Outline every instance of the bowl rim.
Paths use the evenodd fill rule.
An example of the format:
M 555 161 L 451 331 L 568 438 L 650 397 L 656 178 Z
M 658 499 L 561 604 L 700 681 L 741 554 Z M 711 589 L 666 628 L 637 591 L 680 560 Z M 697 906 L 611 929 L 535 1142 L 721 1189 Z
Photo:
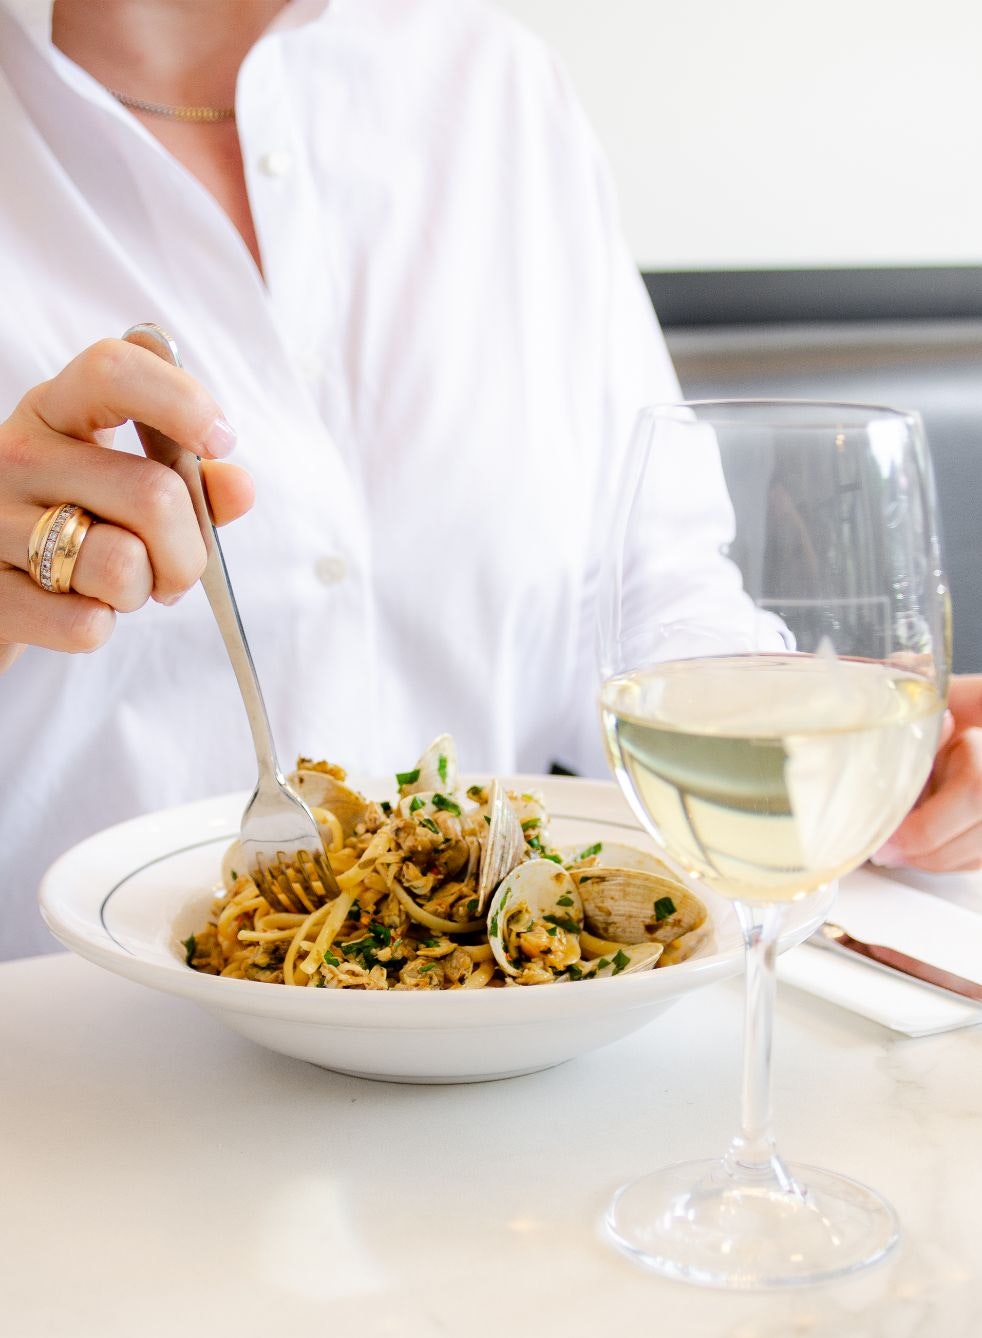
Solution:
M 50 865 L 40 882 L 39 905 L 47 926 L 62 944 L 99 966 L 160 991 L 190 999 L 207 1008 L 325 1026 L 352 1026 L 380 1030 L 527 1024 L 599 1011 L 657 1007 L 711 982 L 741 973 L 744 954 L 741 943 L 658 970 L 575 983 L 577 987 L 439 991 L 380 991 L 271 988 L 268 983 L 211 976 L 188 969 L 176 953 L 170 962 L 152 961 L 120 945 L 104 922 L 104 907 L 120 885 L 149 865 L 208 844 L 235 838 L 238 815 L 248 799 L 247 792 L 234 791 L 147 813 L 100 830 L 67 850 Z M 613 780 L 518 773 L 502 777 L 511 788 L 543 789 L 608 804 L 614 814 L 562 814 L 550 810 L 554 818 L 595 822 L 645 833 Z M 802 910 L 780 934 L 779 952 L 799 943 L 820 923 L 835 893 L 833 887 L 798 904 Z M 97 863 L 108 886 L 96 900 L 85 885 L 86 866 Z M 350 776 L 348 783 L 368 794 L 393 785 L 390 779 Z M 175 848 L 172 834 L 186 827 L 198 835 Z M 462 777 L 464 783 L 487 782 L 487 774 Z M 144 858 L 125 854 L 136 841 Z M 403 1001 L 393 1008 L 391 994 Z

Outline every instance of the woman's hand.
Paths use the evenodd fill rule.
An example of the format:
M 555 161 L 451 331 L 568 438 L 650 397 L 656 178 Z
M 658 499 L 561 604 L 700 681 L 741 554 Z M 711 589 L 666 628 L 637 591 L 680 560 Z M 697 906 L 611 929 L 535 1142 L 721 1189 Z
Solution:
M 949 694 L 949 708 L 931 777 L 919 801 L 887 843 L 873 857 L 873 862 L 884 867 L 911 866 L 932 871 L 962 871 L 982 868 L 982 674 L 953 677 Z
M 8 420 L 0 425 L 0 671 L 8 667 L 27 643 L 61 651 L 92 651 L 108 641 L 118 613 L 137 610 L 149 599 L 172 604 L 198 580 L 207 557 L 189 493 L 175 472 L 156 462 L 111 449 L 114 429 L 130 419 L 149 424 L 203 458 L 204 479 L 216 524 L 224 524 L 249 510 L 253 499 L 252 480 L 241 468 L 217 461 L 234 447 L 235 438 L 218 405 L 187 372 L 173 367 L 151 352 L 121 340 L 106 339 L 85 350 L 58 375 L 28 392 Z M 71 502 L 85 508 L 96 518 L 81 545 L 67 594 L 43 590 L 28 573 L 28 543 L 34 526 L 48 507 Z

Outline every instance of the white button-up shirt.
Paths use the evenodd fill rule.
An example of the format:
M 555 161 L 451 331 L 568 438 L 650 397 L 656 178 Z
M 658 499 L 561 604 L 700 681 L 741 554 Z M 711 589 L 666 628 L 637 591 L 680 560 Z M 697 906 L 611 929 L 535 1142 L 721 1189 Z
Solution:
M 237 84 L 237 122 L 265 278 L 216 200 L 104 88 L 50 45 L 50 0 L 0 0 L 0 417 L 89 343 L 143 320 L 161 323 L 240 433 L 236 459 L 256 476 L 256 507 L 223 534 L 223 545 L 285 769 L 299 752 L 328 757 L 363 775 L 407 768 L 438 731 L 453 732 L 464 770 L 543 771 L 555 760 L 591 772 L 602 768 L 592 650 L 592 601 L 599 553 L 610 525 L 612 485 L 639 406 L 679 395 L 675 376 L 635 266 L 621 243 L 609 176 L 564 76 L 542 46 L 503 15 L 469 0 L 295 0 L 246 58 Z M 33 906 L 40 873 L 58 853 L 96 829 L 151 809 L 253 784 L 255 771 L 243 706 L 200 587 L 171 609 L 153 605 L 120 619 L 110 645 L 87 657 L 30 649 L 0 681 L 0 847 L 3 857 L 0 957 L 52 947 Z M 713 539 L 696 469 L 680 502 L 688 546 Z M 116 434 L 119 448 L 139 450 L 130 428 Z

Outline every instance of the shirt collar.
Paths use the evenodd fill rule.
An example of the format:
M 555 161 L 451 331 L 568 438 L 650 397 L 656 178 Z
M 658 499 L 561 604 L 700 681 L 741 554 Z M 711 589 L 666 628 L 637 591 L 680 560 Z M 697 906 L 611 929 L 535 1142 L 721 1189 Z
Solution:
M 1 4 L 19 21 L 21 25 L 39 44 L 50 43 L 53 6 L 55 0 L 0 0 Z

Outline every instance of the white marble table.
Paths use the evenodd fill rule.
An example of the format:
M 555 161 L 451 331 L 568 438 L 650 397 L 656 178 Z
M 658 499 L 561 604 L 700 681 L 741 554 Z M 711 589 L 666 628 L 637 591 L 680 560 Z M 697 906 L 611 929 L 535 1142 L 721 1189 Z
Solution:
M 982 1332 L 982 1030 L 912 1040 L 785 987 L 778 1009 L 776 1091 L 779 1142 L 786 1156 L 844 1171 L 883 1190 L 902 1217 L 905 1239 L 889 1261 L 844 1283 L 758 1295 L 729 1294 L 666 1281 L 640 1270 L 606 1243 L 599 1223 L 608 1198 L 621 1182 L 660 1163 L 721 1151 L 736 1118 L 741 1026 L 740 990 L 733 982 L 696 992 L 630 1039 L 555 1070 L 503 1082 L 457 1087 L 396 1086 L 343 1077 L 253 1048 L 186 1003 L 142 989 L 73 957 L 60 955 L 0 966 L 0 1333 L 6 1338 L 216 1338 L 322 1333 L 338 1338 L 442 1338 L 446 1335 L 587 1338 L 624 1332 L 700 1338 L 974 1338 Z

